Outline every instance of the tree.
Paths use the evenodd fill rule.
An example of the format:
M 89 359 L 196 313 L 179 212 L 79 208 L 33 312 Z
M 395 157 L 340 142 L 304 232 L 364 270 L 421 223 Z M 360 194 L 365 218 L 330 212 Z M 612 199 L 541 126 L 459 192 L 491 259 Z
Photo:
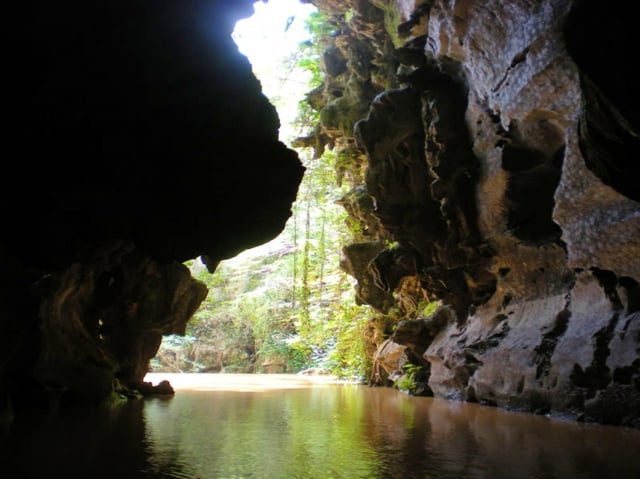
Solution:
M 282 234 L 272 242 L 220 264 L 214 274 L 209 274 L 198 260 L 187 262 L 194 276 L 206 283 L 210 291 L 202 306 L 187 326 L 185 338 L 172 337 L 164 341 L 159 354 L 152 363 L 153 368 L 185 371 L 294 372 L 311 367 L 320 368 L 344 378 L 365 380 L 367 365 L 362 334 L 370 312 L 368 308 L 354 305 L 352 280 L 339 267 L 339 254 L 344 244 L 351 241 L 346 212 L 336 202 L 348 192 L 336 176 L 338 156 L 334 150 L 324 150 L 319 156 L 312 145 L 297 147 L 306 170 L 292 214 Z M 321 85 L 322 75 L 319 63 L 324 42 L 330 37 L 331 29 L 322 13 L 314 13 L 307 19 L 307 26 L 314 39 L 301 45 L 299 52 L 288 57 L 276 74 L 280 78 L 288 78 L 294 70 L 307 71 L 307 80 L 301 95 Z M 306 99 L 299 99 L 296 120 L 284 130 L 292 131 L 290 141 L 317 131 L 319 116 Z

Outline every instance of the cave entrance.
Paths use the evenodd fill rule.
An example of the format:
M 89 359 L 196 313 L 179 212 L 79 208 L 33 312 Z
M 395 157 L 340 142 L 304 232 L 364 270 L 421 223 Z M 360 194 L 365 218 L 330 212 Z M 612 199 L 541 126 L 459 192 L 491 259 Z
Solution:
M 193 276 L 207 284 L 210 293 L 189 323 L 185 336 L 166 336 L 150 367 L 154 372 L 292 373 L 311 368 L 334 373 L 346 378 L 360 379 L 364 372 L 362 346 L 359 341 L 367 310 L 355 304 L 353 298 L 354 280 L 339 269 L 341 247 L 349 240 L 346 211 L 336 202 L 347 193 L 349 185 L 336 185 L 336 152 L 328 149 L 318 152 L 301 138 L 311 138 L 318 121 L 318 112 L 309 107 L 307 94 L 319 85 L 320 46 L 313 42 L 314 29 L 322 28 L 322 20 L 314 6 L 295 0 L 271 0 L 254 4 L 255 15 L 237 22 L 233 37 L 241 52 L 248 58 L 265 94 L 278 111 L 281 124 L 279 135 L 281 141 L 297 152 L 306 169 L 291 216 L 279 237 L 221 263 L 211 275 L 199 259 L 187 262 Z

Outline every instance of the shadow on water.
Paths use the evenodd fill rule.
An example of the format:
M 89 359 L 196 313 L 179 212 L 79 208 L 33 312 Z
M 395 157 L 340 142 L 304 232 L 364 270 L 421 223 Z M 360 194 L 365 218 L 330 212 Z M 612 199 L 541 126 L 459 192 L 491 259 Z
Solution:
M 156 474 L 149 462 L 149 448 L 144 418 L 145 400 L 133 400 L 112 407 L 86 406 L 52 412 L 36 411 L 28 415 L 18 413 L 6 427 L 0 448 L 0 476 L 10 478 L 44 478 L 48 477 L 73 478 L 155 478 L 184 477 L 178 463 L 168 464 L 167 470 Z
M 577 423 L 471 404 L 405 396 L 396 390 L 356 385 L 291 381 L 268 387 L 251 376 L 224 383 L 224 374 L 212 380 L 199 375 L 197 387 L 178 386 L 175 397 L 133 400 L 115 408 L 80 408 L 49 414 L 18 416 L 5 428 L 0 457 L 1 477 L 40 478 L 45 477 L 147 479 L 334 478 L 525 479 L 529 478 L 588 479 L 637 479 L 640 475 L 640 431 Z

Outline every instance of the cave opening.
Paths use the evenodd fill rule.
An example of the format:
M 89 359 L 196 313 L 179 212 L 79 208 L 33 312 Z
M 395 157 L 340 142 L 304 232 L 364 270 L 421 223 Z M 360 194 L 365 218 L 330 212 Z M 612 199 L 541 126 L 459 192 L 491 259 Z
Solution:
M 224 408 L 208 398 L 209 407 L 223 414 L 207 424 L 191 406 L 191 397 L 139 397 L 172 395 L 171 385 L 141 382 L 165 334 L 175 333 L 155 359 L 171 372 L 291 372 L 316 368 L 362 379 L 362 366 L 367 358 L 371 372 L 368 385 L 394 386 L 407 393 L 429 390 L 437 399 L 456 398 L 500 407 L 637 427 L 639 364 L 638 207 L 625 200 L 631 228 L 620 228 L 619 210 L 597 197 L 588 210 L 570 208 L 594 178 L 573 167 L 579 130 L 582 149 L 591 145 L 595 156 L 583 155 L 591 168 L 629 198 L 636 198 L 630 159 L 637 142 L 619 151 L 630 156 L 609 155 L 620 135 L 633 133 L 617 122 L 611 129 L 599 128 L 619 119 L 599 92 L 566 73 L 577 72 L 567 60 L 553 9 L 516 1 L 509 9 L 489 8 L 483 2 L 413 2 L 298 0 L 295 5 L 323 5 L 334 23 L 317 22 L 312 25 L 331 39 L 330 48 L 310 41 L 283 61 L 265 62 L 271 69 L 282 63 L 272 94 L 267 76 L 253 74 L 230 37 L 237 15 L 246 14 L 253 0 L 187 2 L 113 1 L 62 5 L 43 1 L 12 5 L 17 20 L 20 60 L 11 66 L 18 106 L 9 116 L 10 142 L 21 152 L 9 164 L 17 168 L 5 176 L 0 319 L 0 470 L 14 457 L 21 470 L 40 465 L 44 473 L 84 468 L 83 477 L 113 476 L 114 469 L 103 465 L 133 467 L 146 476 L 177 466 L 181 477 L 212 477 L 214 463 L 224 463 L 211 433 L 226 430 L 230 435 L 217 443 L 259 459 L 250 468 L 215 473 L 218 478 L 264 470 L 264 457 L 253 453 L 254 438 L 264 436 L 268 458 L 279 449 L 286 465 L 295 446 L 305 468 L 310 452 L 317 452 L 320 473 L 344 470 L 356 456 L 373 458 L 372 472 L 388 465 L 399 472 L 397 456 L 378 460 L 380 451 L 397 451 L 408 466 L 402 477 L 430 467 L 422 441 L 450 436 L 450 409 L 461 405 L 424 397 L 436 415 L 420 420 L 404 413 L 419 403 L 414 398 L 394 397 L 387 413 L 377 402 L 331 401 L 355 406 L 345 412 L 323 412 L 307 399 L 298 413 L 269 407 L 255 416 L 262 424 L 283 423 L 285 431 L 252 433 L 237 414 L 247 395 Z M 478 160 L 449 184 L 460 191 L 465 205 L 445 214 L 429 197 L 430 176 L 425 174 L 425 134 L 445 133 L 437 99 L 408 79 L 428 81 L 415 70 L 424 57 L 438 61 L 455 54 L 465 75 L 465 103 L 453 111 L 470 129 L 472 144 L 459 142 L 458 127 L 447 146 L 461 145 Z M 584 441 L 570 462 L 601 477 L 606 466 L 640 458 L 624 445 L 638 443 L 622 437 L 622 444 L 598 455 L 584 455 Z M 370 115 L 373 99 L 383 105 L 379 133 L 393 133 L 397 148 L 385 152 L 377 133 L 364 154 L 351 130 L 354 122 Z M 294 95 L 294 66 L 300 59 L 313 79 L 318 63 L 331 75 L 326 81 L 306 86 Z M 297 106 L 304 97 L 313 121 L 292 126 L 270 102 Z M 489 464 L 471 464 L 456 451 L 450 464 L 471 464 L 474 471 L 497 470 L 506 463 L 500 437 Z M 167 431 L 170 461 L 148 462 L 149 438 Z M 469 227 L 447 244 L 452 226 L 485 220 L 480 244 L 464 242 Z M 344 446 L 336 432 L 360 429 L 368 448 L 363 456 Z M 288 12 L 267 28 L 283 36 L 292 35 L 303 17 Z M 476 295 L 456 315 L 441 292 L 470 290 Z M 537 455 L 523 466 L 567 464 L 565 447 L 553 447 L 562 457 Z M 501 94 L 510 86 L 517 115 L 477 93 Z M 379 196 L 368 182 L 352 186 L 376 160 Z M 254 68 L 275 47 L 252 31 L 251 44 L 261 46 Z M 417 40 L 399 70 L 398 46 L 411 35 Z M 556 214 L 567 240 L 564 251 L 546 244 L 557 237 Z M 317 425 L 327 426 L 323 441 L 302 442 Z M 555 103 L 546 104 L 557 78 L 571 80 L 570 89 L 554 90 Z M 107 415 L 94 415 L 82 403 L 107 402 Z M 533 425 L 545 452 L 553 435 Z M 477 189 L 485 173 L 498 194 Z M 425 305 L 434 296 L 445 304 L 432 314 Z M 256 9 L 284 5 L 284 0 L 256 2 Z M 71 427 L 67 413 L 80 413 L 78 428 Z M 580 232 L 597 226 L 599 242 Z M 334 469 L 326 462 L 328 456 L 346 459 Z M 207 474 L 186 466 L 203 461 Z M 445 28 L 437 39 L 432 33 L 439 21 Z M 278 393 L 271 404 L 289 405 Z M 494 37 L 506 25 L 514 34 Z M 487 209 L 470 209 L 486 197 Z M 455 444 L 467 444 L 470 427 Z M 580 93 L 593 102 L 584 111 Z M 497 424 L 496 416 L 474 423 Z M 294 429 L 283 418 L 295 417 Z
M 188 324 L 185 335 L 166 335 L 156 355 L 151 362 L 151 371 L 182 372 L 270 373 L 297 372 L 307 369 L 336 372 L 338 363 L 344 364 L 339 374 L 361 380 L 365 366 L 360 345 L 341 345 L 340 341 L 361 328 L 367 311 L 354 303 L 353 292 L 355 283 L 340 267 L 340 251 L 350 236 L 346 211 L 340 199 L 348 194 L 351 184 L 338 176 L 342 170 L 337 164 L 348 160 L 348 151 L 335 145 L 318 146 L 308 140 L 318 136 L 318 106 L 313 107 L 313 92 L 327 88 L 319 78 L 319 68 L 337 69 L 331 59 L 341 62 L 343 69 L 346 60 L 327 54 L 327 47 L 316 42 L 316 37 L 332 28 L 313 5 L 295 0 L 271 0 L 254 2 L 254 15 L 237 22 L 232 36 L 240 52 L 247 58 L 264 94 L 277 110 L 280 122 L 279 140 L 296 151 L 306 170 L 291 215 L 281 234 L 272 240 L 220 262 L 212 275 L 200 258 L 186 262 L 194 277 L 205 283 L 209 290 L 208 296 Z M 340 98 L 343 91 L 333 89 L 328 92 L 335 98 Z

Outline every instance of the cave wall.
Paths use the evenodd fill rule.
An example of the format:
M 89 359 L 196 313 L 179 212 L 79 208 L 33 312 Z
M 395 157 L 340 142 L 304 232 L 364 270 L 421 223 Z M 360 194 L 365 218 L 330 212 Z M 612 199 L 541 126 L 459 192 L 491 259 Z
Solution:
M 283 229 L 304 170 L 296 154 L 278 140 L 279 118 L 231 37 L 235 22 L 254 13 L 252 0 L 178 2 L 171 0 L 54 3 L 39 1 L 10 4 L 5 84 L 9 108 L 6 116 L 4 170 L 0 192 L 1 239 L 0 244 L 0 409 L 40 406 L 73 398 L 101 400 L 115 393 L 132 394 L 144 389 L 143 378 L 164 334 L 180 333 L 207 293 L 205 285 L 192 278 L 182 262 L 202 256 L 211 272 L 220 260 L 272 239 Z
M 357 55 L 344 50 L 347 68 L 336 75 L 326 70 L 324 100 L 314 104 L 323 111 L 336 112 L 336 85 L 355 77 L 371 88 L 362 100 L 369 111 L 347 127 L 335 128 L 350 116 L 323 121 L 319 136 L 327 147 L 348 145 L 360 180 L 344 201 L 347 211 L 364 224 L 367 235 L 343 251 L 344 270 L 358 278 L 357 299 L 384 315 L 394 314 L 392 332 L 379 335 L 374 384 L 389 384 L 388 379 L 400 377 L 407 361 L 419 365 L 428 374 L 422 392 L 442 397 L 596 422 L 640 426 L 640 239 L 638 90 L 633 85 L 632 59 L 637 33 L 622 4 L 564 0 L 460 1 L 358 1 L 312 1 L 336 24 L 335 45 L 368 43 Z M 415 306 L 420 295 L 442 306 L 430 316 Z

